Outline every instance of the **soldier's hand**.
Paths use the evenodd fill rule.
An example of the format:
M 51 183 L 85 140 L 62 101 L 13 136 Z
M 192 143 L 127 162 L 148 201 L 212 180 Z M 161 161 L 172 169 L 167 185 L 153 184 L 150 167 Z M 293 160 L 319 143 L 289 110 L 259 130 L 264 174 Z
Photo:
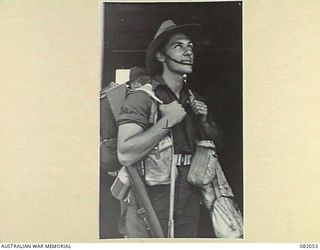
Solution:
M 179 123 L 183 120 L 186 115 L 186 112 L 182 105 L 177 102 L 178 101 L 174 101 L 169 104 L 163 105 L 160 106 L 159 109 L 162 115 L 162 117 L 166 118 L 168 122 L 168 127 L 171 127 Z

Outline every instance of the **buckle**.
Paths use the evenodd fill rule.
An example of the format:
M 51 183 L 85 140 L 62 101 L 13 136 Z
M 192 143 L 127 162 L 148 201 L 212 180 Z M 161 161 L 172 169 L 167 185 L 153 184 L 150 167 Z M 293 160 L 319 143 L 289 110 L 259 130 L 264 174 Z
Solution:
M 182 164 L 186 163 L 185 162 L 185 155 L 181 155 L 180 162 Z
M 188 154 L 175 154 L 175 162 L 177 166 L 181 166 L 190 165 L 191 161 L 191 158 L 192 156 Z

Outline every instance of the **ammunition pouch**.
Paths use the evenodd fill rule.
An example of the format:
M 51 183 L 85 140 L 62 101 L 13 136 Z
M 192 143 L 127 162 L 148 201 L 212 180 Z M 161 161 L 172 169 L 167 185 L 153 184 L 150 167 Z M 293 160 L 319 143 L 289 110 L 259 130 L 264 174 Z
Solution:
M 142 162 L 144 169 L 145 174 L 144 177 L 146 184 L 152 186 L 157 185 L 161 185 L 170 184 L 171 168 L 172 163 L 173 159 L 173 139 L 169 136 L 165 136 L 153 150 L 144 158 Z M 175 169 L 175 178 L 177 177 L 178 171 L 176 166 Z

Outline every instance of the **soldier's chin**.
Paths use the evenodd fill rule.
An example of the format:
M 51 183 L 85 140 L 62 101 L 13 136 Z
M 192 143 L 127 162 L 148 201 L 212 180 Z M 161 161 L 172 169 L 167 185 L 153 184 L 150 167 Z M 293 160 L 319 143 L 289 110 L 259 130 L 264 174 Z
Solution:
M 193 72 L 193 68 L 192 65 L 184 65 L 184 72 L 185 74 L 189 74 Z

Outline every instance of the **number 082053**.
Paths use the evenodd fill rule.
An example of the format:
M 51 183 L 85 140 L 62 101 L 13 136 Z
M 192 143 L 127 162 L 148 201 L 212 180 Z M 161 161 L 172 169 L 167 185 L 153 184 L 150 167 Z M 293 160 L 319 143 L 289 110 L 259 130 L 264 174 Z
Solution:
M 301 247 L 299 248 L 308 249 L 313 249 L 318 248 L 318 244 L 308 244 L 304 243 L 299 245 Z

